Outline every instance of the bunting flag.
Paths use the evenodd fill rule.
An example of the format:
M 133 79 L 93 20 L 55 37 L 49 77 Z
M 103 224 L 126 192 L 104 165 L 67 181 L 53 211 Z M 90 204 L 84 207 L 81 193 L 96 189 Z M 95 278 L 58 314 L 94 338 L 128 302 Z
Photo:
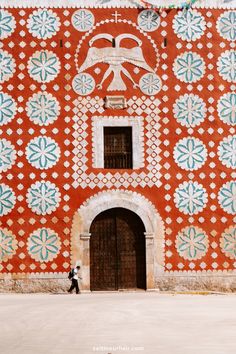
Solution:
M 178 8 L 187 9 L 189 8 L 199 0 L 187 0 L 181 3 L 179 3 L 167 4 L 162 6 L 158 5 L 158 8 L 170 8 L 168 9 L 174 8 Z M 142 4 L 143 2 L 146 6 L 154 8 L 155 6 L 155 0 L 150 1 L 142 0 Z

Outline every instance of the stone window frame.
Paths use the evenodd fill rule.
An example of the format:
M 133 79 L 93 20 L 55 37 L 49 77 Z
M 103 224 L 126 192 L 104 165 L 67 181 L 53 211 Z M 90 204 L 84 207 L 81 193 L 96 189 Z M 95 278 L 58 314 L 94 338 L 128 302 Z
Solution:
M 89 162 L 88 152 L 92 150 L 92 142 L 88 141 L 88 136 L 90 135 L 89 126 L 92 128 L 92 116 L 103 116 L 105 113 L 104 102 L 104 98 L 97 96 L 93 97 L 89 96 L 84 97 L 79 96 L 73 101 L 74 105 L 73 112 L 73 130 L 72 134 L 73 138 L 73 167 L 74 172 L 72 175 L 73 180 L 72 184 L 73 188 L 88 188 L 93 189 L 97 187 L 100 189 L 105 188 L 119 188 L 124 185 L 127 189 L 130 186 L 135 188 L 139 186 L 142 188 L 155 186 L 159 188 L 162 184 L 161 180 L 162 176 L 161 172 L 162 166 L 160 163 L 161 159 L 161 148 L 160 129 L 161 125 L 159 113 L 160 100 L 154 96 L 150 97 L 144 96 L 139 97 L 135 96 L 130 97 L 127 101 L 127 112 L 130 117 L 143 116 L 144 121 L 145 143 L 145 166 L 137 170 L 108 170 L 97 169 L 92 167 L 92 161 Z M 91 133 L 91 141 L 92 139 L 92 131 Z
M 104 168 L 104 127 L 132 127 L 132 146 L 133 170 L 145 167 L 144 166 L 144 118 L 141 116 L 93 116 L 92 119 L 92 168 Z

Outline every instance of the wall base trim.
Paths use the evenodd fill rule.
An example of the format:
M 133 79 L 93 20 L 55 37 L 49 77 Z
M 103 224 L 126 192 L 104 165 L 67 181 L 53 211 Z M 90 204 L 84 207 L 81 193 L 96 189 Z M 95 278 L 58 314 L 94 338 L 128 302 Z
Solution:
M 146 290 L 149 292 L 193 292 L 191 291 L 200 292 L 227 292 L 229 293 L 236 292 L 236 275 L 226 276 L 195 276 L 193 275 L 188 277 L 184 276 L 165 276 L 158 277 L 155 282 L 154 288 Z M 0 280 L 0 293 L 66 293 L 70 285 L 70 281 L 66 278 L 59 278 L 55 277 L 54 279 L 52 278 L 16 279 L 10 279 L 8 278 Z M 81 285 L 81 291 L 84 293 L 91 293 L 91 291 L 85 289 L 85 291 Z

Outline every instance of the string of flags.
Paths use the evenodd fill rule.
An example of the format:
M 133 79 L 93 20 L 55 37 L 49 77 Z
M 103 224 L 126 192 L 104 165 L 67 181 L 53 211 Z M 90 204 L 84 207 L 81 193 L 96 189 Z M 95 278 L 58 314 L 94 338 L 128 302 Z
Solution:
M 158 5 L 158 8 L 167 8 L 171 9 L 174 8 L 187 9 L 191 8 L 192 5 L 198 1 L 199 0 L 187 0 L 181 3 L 175 3 L 167 5 L 167 4 L 162 6 Z M 154 8 L 155 6 L 155 2 L 154 0 L 150 1 L 146 0 L 142 0 L 142 4 L 143 2 L 146 6 Z

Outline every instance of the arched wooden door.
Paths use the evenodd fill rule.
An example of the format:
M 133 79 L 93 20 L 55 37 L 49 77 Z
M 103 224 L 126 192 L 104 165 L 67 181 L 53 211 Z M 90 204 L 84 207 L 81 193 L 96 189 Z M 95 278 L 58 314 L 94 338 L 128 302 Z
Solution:
M 90 240 L 90 284 L 91 290 L 106 290 L 129 289 L 135 289 L 137 288 L 146 289 L 146 267 L 144 226 L 140 218 L 134 213 L 126 209 L 120 208 L 113 208 L 99 214 L 92 223 L 90 230 L 91 235 Z

